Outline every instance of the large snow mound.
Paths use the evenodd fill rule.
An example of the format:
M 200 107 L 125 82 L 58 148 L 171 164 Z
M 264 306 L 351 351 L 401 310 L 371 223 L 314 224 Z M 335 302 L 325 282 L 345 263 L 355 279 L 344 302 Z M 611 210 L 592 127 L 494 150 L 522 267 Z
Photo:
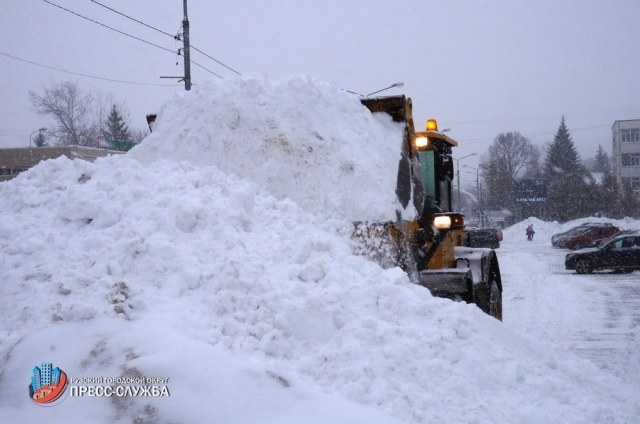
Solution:
M 403 125 L 392 121 L 389 115 L 382 113 L 372 114 L 362 105 L 357 97 L 331 84 L 319 82 L 307 77 L 294 76 L 276 82 L 254 77 L 244 77 L 231 80 L 212 80 L 198 86 L 191 92 L 179 96 L 160 110 L 153 133 L 130 154 L 144 163 L 159 159 L 185 160 L 197 165 L 215 165 L 227 173 L 233 173 L 255 182 L 279 199 L 290 198 L 306 211 L 354 220 L 393 219 L 396 175 L 403 134 Z

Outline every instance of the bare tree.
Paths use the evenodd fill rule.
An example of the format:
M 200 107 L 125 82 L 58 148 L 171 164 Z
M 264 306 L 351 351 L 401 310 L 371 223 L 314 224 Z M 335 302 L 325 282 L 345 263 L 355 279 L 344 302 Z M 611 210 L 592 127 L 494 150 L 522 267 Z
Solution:
M 543 170 L 542 165 L 545 148 L 541 146 L 532 145 L 533 148 L 532 153 L 530 160 L 527 165 L 526 169 L 524 173 L 524 178 L 543 178 Z
M 40 95 L 29 91 L 30 101 L 35 112 L 39 114 L 52 116 L 56 122 L 55 126 L 48 131 L 51 136 L 56 139 L 56 145 L 69 145 L 92 146 L 97 145 L 97 138 L 99 134 L 99 125 L 93 120 L 92 109 L 94 105 L 94 98 L 91 93 L 85 93 L 81 91 L 76 83 L 68 81 L 53 82 L 50 87 L 44 87 L 44 94 Z
M 518 132 L 501 133 L 496 137 L 481 161 L 480 166 L 484 173 L 484 177 L 487 187 L 487 200 L 489 207 L 494 209 L 503 208 L 512 210 L 514 203 L 514 189 L 516 179 L 523 176 L 528 169 L 535 174 L 539 157 L 539 152 L 529 140 Z
M 93 112 L 98 129 L 101 135 L 104 130 L 111 107 L 114 101 L 111 95 L 100 92 L 93 92 Z
M 148 130 L 140 129 L 136 129 L 132 131 L 132 140 L 137 144 L 139 144 L 145 138 L 150 134 Z

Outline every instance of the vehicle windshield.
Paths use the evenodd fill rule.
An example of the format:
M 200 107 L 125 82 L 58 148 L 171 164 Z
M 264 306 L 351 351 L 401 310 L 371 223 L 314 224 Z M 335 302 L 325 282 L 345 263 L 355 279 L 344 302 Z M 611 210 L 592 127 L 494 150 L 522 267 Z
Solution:
M 581 228 L 575 228 L 571 230 L 570 230 L 564 235 L 567 236 L 573 236 L 582 234 L 590 230 L 590 228 L 588 227 L 583 227 Z
M 419 158 L 422 174 L 425 193 L 425 209 L 430 212 L 437 210 L 436 205 L 436 185 L 435 174 L 434 151 L 421 151 L 419 154 Z
M 437 163 L 437 156 L 435 151 L 431 150 L 427 150 L 418 152 L 419 161 L 422 173 L 423 182 L 425 193 L 425 213 L 442 212 L 451 212 L 451 201 L 449 194 L 451 191 L 451 183 L 444 175 L 447 163 Z
M 609 246 L 609 248 L 619 248 L 622 246 L 622 242 L 625 238 L 612 238 L 612 239 L 605 243 L 604 243 L 597 247 L 600 249 L 606 248 L 605 247 Z

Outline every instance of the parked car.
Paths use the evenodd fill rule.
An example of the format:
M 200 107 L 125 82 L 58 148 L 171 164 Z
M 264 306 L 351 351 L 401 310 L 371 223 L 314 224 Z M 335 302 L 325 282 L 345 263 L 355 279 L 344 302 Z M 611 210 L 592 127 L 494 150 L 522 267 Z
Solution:
M 593 241 L 610 237 L 614 234 L 620 231 L 620 229 L 611 225 L 604 225 L 602 226 L 589 226 L 573 233 L 570 233 L 556 240 L 554 246 L 562 248 L 568 248 L 572 250 L 580 250 L 590 245 Z
M 503 240 L 503 235 L 501 230 L 497 228 L 477 228 L 471 227 L 466 229 L 469 231 L 469 247 L 480 247 L 491 248 L 495 249 L 501 247 L 499 242 Z
M 565 268 L 571 270 L 576 270 L 577 273 L 582 274 L 590 273 L 596 270 L 613 270 L 625 272 L 632 272 L 635 270 L 640 270 L 640 233 L 635 233 L 616 237 L 599 247 L 586 249 L 580 252 L 568 253 L 565 258 Z
M 603 226 L 612 226 L 612 223 L 585 223 L 574 227 L 564 232 L 556 234 L 551 237 L 551 242 L 553 246 L 558 247 L 557 244 L 559 240 L 568 236 L 573 235 L 577 233 L 582 232 L 587 229 L 594 226 L 598 227 Z
M 632 230 L 622 230 L 612 236 L 608 238 L 601 239 L 595 240 L 590 244 L 590 247 L 597 247 L 604 244 L 609 241 L 613 238 L 623 235 L 629 234 L 633 234 L 640 231 L 640 230 L 634 229 L 630 229 Z
M 552 246 L 557 247 L 565 247 L 565 240 L 569 237 L 579 234 L 588 230 L 588 227 L 584 227 L 580 226 L 581 227 L 576 227 L 569 230 L 563 233 L 555 234 L 557 235 L 552 236 L 551 240 Z

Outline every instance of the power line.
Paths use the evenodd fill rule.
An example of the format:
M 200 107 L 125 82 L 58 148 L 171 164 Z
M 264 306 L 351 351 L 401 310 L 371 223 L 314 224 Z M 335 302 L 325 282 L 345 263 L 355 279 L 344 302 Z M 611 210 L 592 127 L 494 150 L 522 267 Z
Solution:
M 211 71 L 203 66 L 192 60 L 190 60 L 191 63 L 199 67 L 216 76 L 222 79 L 224 78 L 219 75 L 217 74 L 212 71 Z
M 47 0 L 42 0 L 45 2 L 68 12 L 82 18 L 111 30 L 140 41 L 171 53 L 176 55 L 176 52 L 172 50 L 166 48 L 147 41 L 129 34 L 113 28 L 89 18 L 84 16 L 65 8 L 51 2 Z M 205 67 L 192 61 L 190 61 L 205 70 L 216 76 L 223 78 Z
M 11 58 L 17 60 L 28 63 L 34 65 L 61 72 L 84 77 L 114 82 L 130 84 L 139 85 L 157 86 L 174 87 L 178 85 L 161 84 L 143 83 L 127 81 L 106 78 L 88 75 L 74 72 L 68 71 L 53 67 L 34 62 L 20 58 L 1 52 L 0 51 L 0 55 L 6 56 Z
M 491 123 L 523 122 L 524 121 L 538 121 L 556 119 L 558 118 L 558 115 L 554 116 L 542 117 L 531 117 L 515 118 L 503 119 L 487 120 L 471 121 L 449 122 L 449 124 L 454 125 L 474 124 Z M 565 118 L 575 118 L 597 116 L 613 116 L 623 114 L 619 112 L 602 112 L 600 113 L 592 113 L 565 115 L 564 114 Z
M 190 47 L 195 50 L 199 52 L 204 55 L 213 60 L 217 63 L 228 69 L 232 71 L 238 75 L 242 75 L 241 73 L 228 66 L 223 63 L 212 57 L 195 47 L 196 46 L 191 45 Z
M 90 0 L 93 2 L 113 12 L 125 17 L 145 26 L 161 33 L 169 36 L 173 38 L 175 38 L 176 37 L 168 33 L 158 29 L 145 23 L 135 19 L 129 16 L 109 7 L 98 2 L 94 0 Z
M 481 138 L 477 139 L 469 139 L 465 140 L 461 139 L 460 141 L 466 143 L 476 143 L 489 141 L 493 141 L 495 138 Z M 580 131 L 599 128 L 605 127 L 609 127 L 609 124 L 605 124 L 601 125 L 593 126 L 589 127 L 573 128 L 569 131 L 573 132 L 576 131 Z M 543 135 L 556 134 L 557 131 L 546 131 L 548 132 L 531 133 L 527 134 L 522 134 L 526 137 L 529 137 Z
M 175 51 L 166 48 L 152 43 L 134 36 L 123 32 L 113 28 L 106 25 L 84 16 L 63 7 L 53 3 L 47 0 L 42 0 L 45 2 L 68 12 L 82 18 L 114 31 L 124 35 L 135 39 L 163 50 L 168 51 L 175 55 Z
M 179 41 L 179 36 L 175 36 L 154 27 L 136 19 L 118 11 L 102 4 L 97 1 L 90 0 L 100 6 L 140 24 L 173 38 Z M 199 52 L 224 67 L 230 70 L 238 75 L 242 75 L 241 73 L 219 61 L 206 53 L 191 45 L 190 47 L 195 50 Z

